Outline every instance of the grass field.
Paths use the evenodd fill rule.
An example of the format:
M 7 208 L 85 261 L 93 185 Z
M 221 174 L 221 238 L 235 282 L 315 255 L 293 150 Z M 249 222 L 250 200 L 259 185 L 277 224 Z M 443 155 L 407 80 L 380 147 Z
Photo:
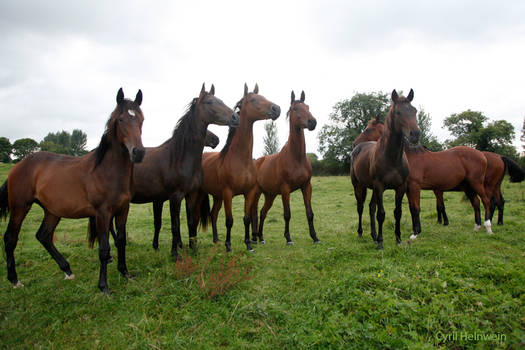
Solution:
M 177 349 L 242 348 L 265 349 L 383 348 L 460 349 L 525 348 L 525 198 L 525 184 L 503 183 L 506 201 L 505 225 L 493 227 L 495 234 L 489 237 L 484 229 L 474 233 L 473 214 L 469 203 L 458 193 L 445 194 L 450 226 L 436 225 L 435 201 L 431 192 L 423 191 L 421 216 L 423 232 L 418 240 L 408 243 L 411 222 L 406 198 L 403 209 L 401 246 L 395 245 L 392 190 L 385 193 L 386 213 L 384 251 L 377 251 L 369 235 L 368 214 L 364 218 L 365 232 L 363 240 L 357 237 L 357 212 L 349 177 L 318 177 L 313 179 L 313 205 L 316 229 L 322 244 L 314 245 L 310 239 L 300 191 L 292 195 L 291 233 L 296 245 L 285 246 L 281 203 L 278 199 L 269 213 L 265 228 L 266 246 L 255 246 L 255 253 L 247 253 L 243 244 L 242 201 L 238 196 L 234 202 L 233 253 L 226 254 L 222 243 L 214 249 L 210 232 L 199 232 L 199 249 L 195 255 L 186 249 L 184 263 L 176 265 L 170 258 L 169 214 L 165 205 L 159 252 L 151 249 L 153 223 L 151 205 L 133 205 L 128 220 L 128 267 L 135 279 L 129 283 L 118 273 L 115 262 L 108 266 L 108 282 L 113 295 L 106 297 L 97 288 L 99 263 L 97 250 L 88 248 L 86 240 L 87 220 L 62 220 L 56 231 L 56 245 L 70 263 L 76 279 L 67 282 L 56 264 L 34 236 L 42 218 L 42 210 L 35 205 L 24 223 L 15 254 L 18 274 L 25 287 L 14 290 L 6 278 L 5 262 L 1 267 L 0 292 L 0 347 L 7 349 Z M 230 284 L 220 281 L 226 290 L 210 298 L 210 288 L 216 276 L 231 277 Z M 0 163 L 0 182 L 5 180 L 9 167 Z M 224 219 L 221 212 L 219 234 L 224 239 Z M 183 240 L 187 246 L 187 228 L 183 217 Z M 4 234 L 6 223 L 0 222 L 0 232 Z M 112 244 L 112 256 L 117 256 Z

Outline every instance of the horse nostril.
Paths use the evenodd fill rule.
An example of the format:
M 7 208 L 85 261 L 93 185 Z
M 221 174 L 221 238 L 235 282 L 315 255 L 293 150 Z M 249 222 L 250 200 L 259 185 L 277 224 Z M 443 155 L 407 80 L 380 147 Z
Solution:
M 280 108 L 278 105 L 272 105 L 271 110 L 275 117 L 276 118 L 280 116 L 281 109 Z
M 307 123 L 308 125 L 308 129 L 310 130 L 314 130 L 316 126 L 317 123 L 315 119 L 309 119 Z

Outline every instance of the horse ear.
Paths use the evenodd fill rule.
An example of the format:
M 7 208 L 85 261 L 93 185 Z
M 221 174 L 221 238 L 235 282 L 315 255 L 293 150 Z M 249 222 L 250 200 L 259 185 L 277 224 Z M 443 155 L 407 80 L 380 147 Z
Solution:
M 138 91 L 135 99 L 135 103 L 139 106 L 141 105 L 143 97 L 142 92 L 140 89 Z
M 305 99 L 305 96 L 304 89 L 301 94 L 301 96 L 300 101 L 304 103 Z
M 199 99 L 203 97 L 205 93 L 205 83 L 203 83 L 199 96 Z
M 248 87 L 246 83 L 245 82 L 244 89 L 244 97 L 246 97 L 248 93 Z
M 258 94 L 259 90 L 258 84 L 256 83 L 254 88 L 253 93 Z
M 414 96 L 414 92 L 413 89 L 411 89 L 407 97 L 407 99 L 410 103 L 412 101 Z
M 118 91 L 116 99 L 117 104 L 120 105 L 124 99 L 124 93 L 122 88 L 121 87 Z
M 295 100 L 295 94 L 293 90 L 292 89 L 291 96 L 291 102 L 292 104 Z
M 216 94 L 215 93 L 215 89 L 213 83 L 212 85 L 209 93 L 212 95 Z
M 397 102 L 398 98 L 398 95 L 395 89 L 392 91 L 391 98 L 394 103 Z

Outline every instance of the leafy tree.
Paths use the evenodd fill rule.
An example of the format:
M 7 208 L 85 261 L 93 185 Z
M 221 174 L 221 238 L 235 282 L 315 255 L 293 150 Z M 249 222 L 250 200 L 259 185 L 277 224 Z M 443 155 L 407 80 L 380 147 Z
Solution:
M 24 138 L 16 140 L 13 144 L 13 152 L 12 152 L 15 157 L 15 162 L 17 162 L 21 160 L 27 156 L 28 155 L 38 150 L 38 143 L 34 140 L 30 138 Z
M 512 144 L 515 135 L 514 126 L 505 120 L 498 120 L 485 124 L 489 119 L 480 112 L 468 110 L 459 114 L 453 114 L 449 117 L 445 119 L 444 124 L 457 139 L 447 140 L 447 144 L 451 147 L 459 145 L 464 145 L 472 147 L 482 151 L 488 151 L 515 158 L 517 157 L 516 149 Z
M 0 137 L 0 162 L 7 163 L 9 163 L 11 160 L 10 156 L 12 152 L 12 146 L 8 138 L 2 137 Z
M 57 153 L 79 156 L 87 153 L 87 150 L 85 150 L 87 139 L 87 135 L 79 129 L 75 129 L 71 135 L 66 131 L 61 131 L 54 133 L 48 133 L 45 138 L 41 141 L 40 146 L 41 150 L 46 151 Z
M 522 128 L 522 133 L 520 139 L 524 144 L 522 146 L 524 152 L 525 150 L 525 116 L 524 118 Z
M 263 139 L 264 147 L 264 154 L 262 155 L 268 155 L 276 153 L 279 151 L 278 147 L 280 146 L 279 145 L 277 133 L 277 129 L 276 125 L 273 121 L 269 121 L 264 124 L 264 129 L 265 127 L 266 134 Z
M 366 127 L 369 120 L 376 117 L 384 120 L 390 106 L 389 97 L 386 93 L 380 92 L 374 92 L 370 93 L 356 93 L 350 100 L 346 99 L 336 103 L 333 108 L 332 112 L 329 116 L 330 123 L 326 124 L 321 130 L 319 134 L 319 151 L 323 155 L 323 159 L 328 159 L 332 161 L 345 163 L 344 169 L 350 162 L 350 156 L 353 146 L 353 142 L 357 137 Z
M 436 136 L 431 133 L 431 118 L 429 114 L 425 112 L 423 107 L 420 105 L 418 115 L 418 125 L 420 129 L 421 133 L 420 138 L 420 143 L 425 146 L 429 149 L 434 152 L 443 150 L 443 145 L 438 141 Z
M 83 130 L 78 129 L 74 129 L 71 135 L 70 142 L 72 155 L 76 156 L 80 156 L 86 154 L 87 152 L 86 148 L 87 140 L 87 134 L 82 131 Z

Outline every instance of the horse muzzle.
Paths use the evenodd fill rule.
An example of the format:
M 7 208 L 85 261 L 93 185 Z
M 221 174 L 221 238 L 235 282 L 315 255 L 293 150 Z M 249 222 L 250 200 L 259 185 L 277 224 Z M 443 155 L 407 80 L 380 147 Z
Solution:
M 309 119 L 307 122 L 307 126 L 308 130 L 312 131 L 313 130 L 314 130 L 317 124 L 316 120 L 314 119 Z
M 238 114 L 234 112 L 231 117 L 230 121 L 228 125 L 230 127 L 236 127 L 238 126 L 240 122 L 240 118 Z
M 420 130 L 411 130 L 407 138 L 406 136 L 405 136 L 408 141 L 410 145 L 417 145 L 419 142 L 420 134 L 421 134 Z
M 276 105 L 272 105 L 269 112 L 268 111 L 268 115 L 272 120 L 276 120 L 280 115 L 281 111 L 280 106 Z
M 139 163 L 142 162 L 146 152 L 144 147 L 133 147 L 131 152 L 130 153 L 130 158 L 131 162 L 135 163 Z

